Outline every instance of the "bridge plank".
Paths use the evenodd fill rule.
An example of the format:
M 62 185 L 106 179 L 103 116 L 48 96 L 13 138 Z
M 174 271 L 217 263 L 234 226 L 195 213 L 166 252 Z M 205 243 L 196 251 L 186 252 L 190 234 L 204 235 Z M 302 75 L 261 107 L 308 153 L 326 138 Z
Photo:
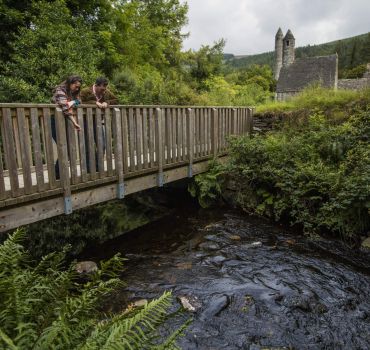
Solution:
M 112 158 L 112 136 L 111 117 L 111 113 L 109 108 L 105 109 L 104 121 L 105 125 L 106 151 L 107 172 L 108 177 L 113 175 Z
M 122 145 L 123 165 L 123 169 L 125 175 L 129 172 L 129 146 L 128 129 L 128 125 L 127 112 L 126 108 L 121 109 L 122 129 Z
M 31 146 L 30 140 L 30 136 L 27 132 L 26 125 L 25 113 L 24 108 L 17 108 L 17 118 L 18 124 L 19 138 L 21 157 L 22 162 L 21 167 L 22 168 L 24 185 L 25 194 L 29 194 L 32 193 L 32 181 L 31 170 L 32 160 L 29 156 L 29 149 Z
M 166 149 L 165 154 L 165 163 L 167 164 L 171 163 L 172 143 L 172 134 L 171 119 L 171 115 L 170 110 L 171 109 L 167 108 L 164 110 L 165 126 L 165 132 L 164 130 L 165 136 L 165 145 Z
M 154 157 L 155 153 L 155 116 L 153 113 L 153 108 L 149 108 L 149 113 L 148 117 L 149 121 L 149 166 L 150 168 L 154 167 L 155 161 Z
M 89 172 L 91 181 L 96 179 L 96 151 L 94 139 L 93 120 L 93 112 L 92 108 L 87 108 L 86 122 L 87 124 L 87 138 L 88 152 L 89 166 L 87 170 Z
M 4 145 L 5 163 L 9 171 L 10 182 L 11 186 L 11 193 L 12 197 L 16 197 L 20 195 L 17 165 L 13 131 L 10 108 L 2 108 L 3 122 L 3 129 L 8 131 L 5 133 L 3 133 L 4 139 Z
M 115 158 L 115 168 L 119 184 L 122 184 L 124 179 L 123 168 L 122 145 L 122 124 L 121 113 L 120 109 L 116 108 L 114 108 L 113 113 L 113 126 L 114 124 L 113 133 L 114 142 Z
M 71 175 L 71 182 L 72 184 L 76 184 L 80 182 L 79 179 L 77 171 L 77 158 L 76 154 L 77 152 L 75 128 L 70 120 L 66 119 L 67 135 L 68 135 L 67 139 L 68 145 L 69 162 Z
M 194 131 L 195 127 L 194 123 L 195 121 L 195 113 L 194 109 L 188 108 L 187 113 L 187 117 L 188 121 L 187 126 L 188 127 L 187 132 L 187 139 L 188 145 L 187 143 L 188 153 L 188 161 L 190 166 L 192 166 L 195 153 L 194 151 L 196 148 L 194 144 L 195 140 L 195 133 Z
M 165 159 L 165 140 L 164 115 L 165 111 L 161 110 L 160 108 L 156 108 L 155 113 L 156 135 L 156 147 L 155 145 L 156 151 L 156 160 L 158 168 L 158 172 L 159 176 L 163 176 L 163 167 Z
M 47 170 L 49 186 L 49 189 L 52 189 L 56 187 L 55 171 L 54 160 L 54 154 L 52 138 L 51 125 L 51 117 L 50 108 L 44 107 L 43 110 L 43 126 L 45 142 L 44 144 L 46 157 L 45 156 L 47 166 Z
M 183 161 L 182 160 L 182 146 L 183 142 L 182 131 L 182 110 L 181 108 L 177 108 L 177 162 Z
M 137 168 L 138 170 L 142 170 L 143 166 L 142 157 L 142 150 L 143 150 L 142 146 L 143 142 L 143 128 L 142 123 L 143 125 L 143 119 L 140 108 L 136 108 L 135 121 L 136 119 L 136 154 Z
M 55 116 L 56 126 L 57 138 L 58 142 L 57 143 L 59 164 L 60 174 L 61 183 L 64 197 L 70 197 L 71 193 L 69 172 L 67 152 L 66 126 L 66 119 L 63 114 L 61 109 L 58 106 L 56 109 L 56 118 Z
M 96 141 L 97 155 L 97 167 L 99 174 L 99 178 L 105 177 L 104 176 L 104 166 L 103 135 L 102 116 L 102 112 L 100 108 L 96 108 L 95 111 L 95 117 L 96 133 L 95 137 Z
M 149 149 L 148 145 L 149 143 L 148 124 L 149 124 L 148 119 L 148 110 L 147 108 L 143 108 L 142 112 L 143 114 L 143 168 L 146 169 L 148 168 L 148 163 Z
M 3 153 L 1 149 L 1 143 L 0 146 L 0 199 L 5 199 L 6 197 L 5 185 L 4 178 L 3 164 L 2 157 Z M 1 123 L 1 118 L 0 121 Z
M 176 132 L 177 128 L 176 124 L 177 116 L 176 112 L 176 108 L 171 108 L 171 115 L 172 133 L 172 141 L 173 139 L 172 148 L 172 161 L 173 163 L 177 162 L 177 137 Z
M 34 158 L 36 174 L 37 182 L 37 186 L 39 193 L 45 189 L 44 174 L 43 167 L 43 162 L 42 158 L 43 158 L 41 147 L 40 128 L 39 121 L 38 112 L 37 108 L 31 108 L 30 110 L 31 120 L 32 138 Z
M 182 136 L 182 161 L 186 161 L 187 153 L 187 136 L 186 138 L 187 125 L 186 108 L 182 108 L 181 111 L 181 118 Z
M 129 144 L 130 164 L 130 171 L 135 171 L 136 166 L 135 165 L 135 133 L 134 116 L 133 109 L 131 108 L 129 108 Z
M 86 137 L 85 132 L 86 134 L 87 128 L 84 121 L 84 112 L 83 108 L 78 108 L 77 110 L 77 114 L 78 122 L 81 127 L 81 129 L 78 133 L 78 143 L 79 153 L 80 169 L 81 179 L 82 183 L 88 181 L 87 169 L 86 156 Z M 87 123 L 87 118 L 86 121 Z

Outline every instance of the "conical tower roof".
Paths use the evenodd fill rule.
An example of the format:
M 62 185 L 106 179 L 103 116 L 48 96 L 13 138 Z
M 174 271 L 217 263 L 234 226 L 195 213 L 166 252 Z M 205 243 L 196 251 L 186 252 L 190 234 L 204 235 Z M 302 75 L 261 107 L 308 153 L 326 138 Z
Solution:
M 295 39 L 290 29 L 289 29 L 286 34 L 284 38 L 285 39 Z
M 277 32 L 275 37 L 278 38 L 283 38 L 283 33 L 280 27 L 279 28 Z

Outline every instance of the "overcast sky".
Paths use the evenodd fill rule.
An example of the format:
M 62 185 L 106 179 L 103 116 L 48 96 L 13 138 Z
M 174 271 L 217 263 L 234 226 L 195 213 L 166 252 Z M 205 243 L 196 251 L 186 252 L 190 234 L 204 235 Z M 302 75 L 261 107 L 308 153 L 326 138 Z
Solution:
M 296 47 L 311 44 L 317 44 L 345 38 L 360 34 L 370 32 L 370 0 L 180 0 L 188 3 L 189 8 L 188 15 L 189 23 L 182 31 L 190 32 L 190 36 L 184 42 L 184 49 L 199 49 L 201 45 L 211 45 L 220 38 L 226 39 L 225 53 L 242 54 L 255 54 L 274 50 L 274 37 L 278 28 L 282 28 L 284 34 L 290 28 L 296 40 Z

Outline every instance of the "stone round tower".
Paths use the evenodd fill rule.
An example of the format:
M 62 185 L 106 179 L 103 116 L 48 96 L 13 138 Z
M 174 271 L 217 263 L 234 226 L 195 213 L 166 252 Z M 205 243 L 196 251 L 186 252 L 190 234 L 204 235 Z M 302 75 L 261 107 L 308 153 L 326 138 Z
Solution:
M 283 65 L 284 67 L 289 65 L 293 63 L 295 58 L 295 39 L 290 29 L 289 29 L 286 34 L 283 40 Z
M 278 80 L 280 72 L 283 62 L 283 33 L 280 27 L 279 28 L 275 36 L 275 52 L 274 71 L 274 76 L 275 80 Z

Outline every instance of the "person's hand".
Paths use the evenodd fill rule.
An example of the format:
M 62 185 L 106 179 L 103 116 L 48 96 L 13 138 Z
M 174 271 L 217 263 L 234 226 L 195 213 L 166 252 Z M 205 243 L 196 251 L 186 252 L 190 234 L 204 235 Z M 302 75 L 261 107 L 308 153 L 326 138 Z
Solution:
M 81 127 L 78 123 L 74 121 L 73 123 L 74 127 L 77 131 L 81 131 Z
M 80 105 L 80 101 L 77 99 L 76 99 L 72 102 L 74 102 L 74 108 L 75 108 L 79 107 L 77 106 Z
M 103 108 L 103 109 L 108 107 L 108 104 L 106 102 L 100 103 L 101 102 L 96 102 L 96 104 L 99 108 Z
M 70 116 L 69 117 L 69 118 L 73 125 L 76 130 L 79 131 L 81 130 L 81 126 L 77 123 L 74 116 L 72 115 Z

